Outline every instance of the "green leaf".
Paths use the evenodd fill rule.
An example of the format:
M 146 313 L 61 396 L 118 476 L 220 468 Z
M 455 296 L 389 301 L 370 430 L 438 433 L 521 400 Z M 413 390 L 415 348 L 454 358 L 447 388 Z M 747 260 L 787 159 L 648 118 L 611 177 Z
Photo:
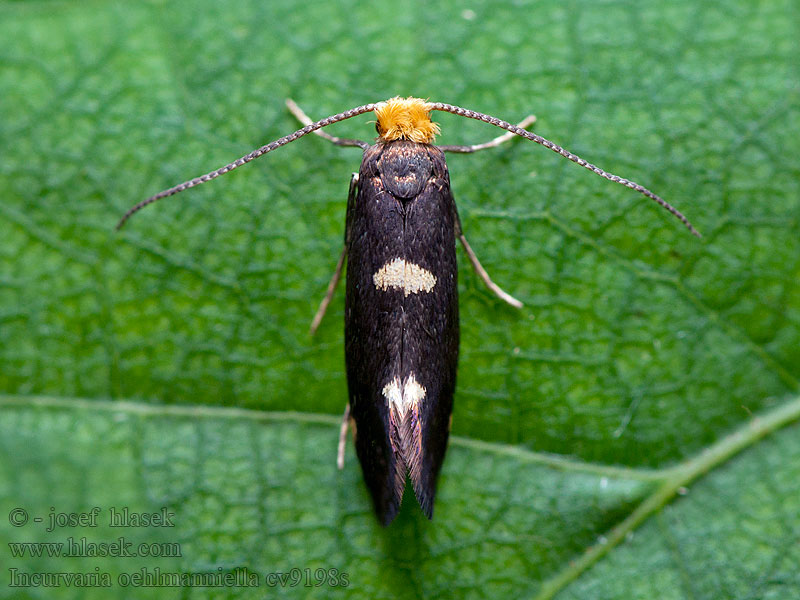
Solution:
M 517 596 L 521 589 L 545 598 L 564 587 L 600 559 L 608 559 L 567 589 L 565 597 L 718 597 L 719 589 L 728 590 L 727 597 L 793 597 L 799 590 L 798 561 L 800 447 L 797 424 L 757 445 L 756 441 L 800 417 L 800 397 L 729 435 L 692 460 L 660 471 L 606 467 L 537 454 L 515 447 L 458 438 L 452 442 L 432 524 L 417 510 L 404 510 L 388 530 L 377 524 L 352 451 L 343 473 L 335 470 L 336 418 L 288 412 L 269 413 L 232 409 L 156 406 L 118 402 L 5 397 L 0 400 L 5 418 L 0 422 L 0 506 L 9 519 L 0 520 L 0 534 L 10 555 L 8 581 L 24 588 L 24 573 L 104 573 L 113 590 L 131 589 L 130 578 L 144 570 L 150 577 L 231 573 L 243 568 L 257 578 L 248 593 L 261 598 L 278 573 L 299 575 L 303 585 L 281 588 L 281 592 L 302 593 L 305 583 L 320 584 L 325 596 L 337 597 L 348 589 L 360 597 L 423 596 Z M 113 544 L 121 535 L 135 552 L 142 543 L 170 557 L 30 557 L 23 543 L 42 542 L 67 546 L 70 539 Z M 133 512 L 172 512 L 172 527 L 110 528 L 111 510 L 121 513 L 126 507 Z M 97 506 L 96 527 L 50 527 L 50 514 L 90 511 Z M 64 588 L 65 596 L 107 598 L 108 588 Z M 10 525 L 13 510 L 24 509 L 31 519 L 26 525 Z M 661 514 L 656 512 L 677 494 L 685 496 Z M 685 487 L 710 470 L 714 473 L 695 487 Z M 209 589 L 194 584 L 190 592 L 203 596 Z M 748 452 L 726 465 L 727 459 L 744 449 Z M 635 528 L 650 517 L 652 522 L 634 534 Z
M 320 568 L 348 573 L 349 587 L 319 587 L 328 596 L 489 596 L 763 598 L 797 596 L 798 473 L 797 396 L 800 389 L 800 104 L 797 3 L 572 3 L 496 2 L 473 5 L 405 3 L 154 2 L 0 2 L 0 341 L 0 564 L 26 572 L 134 572 L 142 568 L 186 572 L 246 569 L 261 574 Z M 523 140 L 449 161 L 452 184 L 468 239 L 495 282 L 526 304 L 519 312 L 497 301 L 466 266 L 460 272 L 462 344 L 453 433 L 431 524 L 408 496 L 397 522 L 385 530 L 376 524 L 351 446 L 343 473 L 334 467 L 338 423 L 347 395 L 343 370 L 341 289 L 315 339 L 306 332 L 340 252 L 349 173 L 357 168 L 360 154 L 309 136 L 209 184 L 146 208 L 117 235 L 112 228 L 125 209 L 156 191 L 210 170 L 298 127 L 282 102 L 290 96 L 316 118 L 396 95 L 416 95 L 480 110 L 514 122 L 534 111 L 535 131 L 607 170 L 644 184 L 684 212 L 705 236 L 698 241 L 654 203 Z M 13 559 L 8 542 L 62 541 L 71 534 L 105 542 L 123 534 L 135 541 L 180 543 L 181 558 Z M 167 505 L 176 513 L 176 528 L 43 530 L 39 525 L 13 528 L 6 517 L 17 506 L 37 515 L 121 506 L 153 511 Z M 484 124 L 441 114 L 442 144 L 484 141 L 499 133 Z M 117 584 L 110 589 L 0 587 L 2 597 L 127 597 Z M 173 590 L 175 597 L 305 595 L 303 586 L 266 588 Z M 331 127 L 332 134 L 371 139 L 369 115 Z M 137 589 L 160 599 L 164 589 Z

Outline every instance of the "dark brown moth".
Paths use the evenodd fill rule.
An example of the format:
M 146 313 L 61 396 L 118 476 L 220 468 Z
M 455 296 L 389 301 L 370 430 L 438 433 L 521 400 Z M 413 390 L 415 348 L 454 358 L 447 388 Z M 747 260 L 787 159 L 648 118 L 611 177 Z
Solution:
M 356 146 L 365 150 L 358 174 L 352 177 L 348 197 L 344 247 L 324 299 L 312 324 L 312 334 L 320 323 L 347 261 L 345 312 L 345 357 L 349 395 L 340 437 L 338 463 L 342 469 L 347 427 L 352 424 L 358 458 L 380 522 L 386 526 L 397 514 L 408 478 L 423 512 L 432 519 L 437 478 L 443 464 L 450 428 L 459 346 L 456 238 L 461 242 L 473 267 L 489 288 L 503 300 L 519 308 L 522 304 L 493 283 L 464 238 L 450 184 L 444 152 L 467 153 L 496 146 L 516 135 L 538 143 L 605 178 L 642 193 L 678 218 L 695 235 L 700 235 L 681 213 L 643 186 L 603 170 L 525 128 L 533 122 L 532 116 L 516 126 L 491 116 L 447 104 L 427 102 L 417 98 L 393 98 L 384 102 L 363 105 L 313 123 L 291 100 L 286 103 L 305 126 L 214 171 L 172 187 L 135 205 L 118 221 L 118 230 L 138 209 L 217 177 L 313 131 L 341 146 Z M 443 111 L 489 123 L 510 132 L 487 143 L 470 146 L 434 146 L 433 141 L 440 128 L 430 120 L 431 111 Z M 374 110 L 379 137 L 375 143 L 331 137 L 319 130 L 328 125 Z

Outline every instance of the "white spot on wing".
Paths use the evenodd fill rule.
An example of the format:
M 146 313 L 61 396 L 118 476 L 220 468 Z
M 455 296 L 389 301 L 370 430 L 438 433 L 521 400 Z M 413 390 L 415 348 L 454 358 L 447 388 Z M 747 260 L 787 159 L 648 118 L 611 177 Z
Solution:
M 401 419 L 409 408 L 417 406 L 420 401 L 426 396 L 426 389 L 416 381 L 413 373 L 411 373 L 401 385 L 400 379 L 396 377 L 383 387 L 382 393 L 388 401 L 390 408 L 397 412 Z
M 391 288 L 404 290 L 405 296 L 422 292 L 430 292 L 436 284 L 436 277 L 429 271 L 415 264 L 398 257 L 387 263 L 374 274 L 373 280 L 377 289 L 385 291 Z
M 415 380 L 413 373 L 410 373 L 403 386 L 403 401 L 405 405 L 415 405 L 426 396 L 426 389 Z
M 387 398 L 390 406 L 396 409 L 402 407 L 403 403 L 402 393 L 399 380 L 396 376 L 392 381 L 385 385 L 382 391 L 383 395 Z

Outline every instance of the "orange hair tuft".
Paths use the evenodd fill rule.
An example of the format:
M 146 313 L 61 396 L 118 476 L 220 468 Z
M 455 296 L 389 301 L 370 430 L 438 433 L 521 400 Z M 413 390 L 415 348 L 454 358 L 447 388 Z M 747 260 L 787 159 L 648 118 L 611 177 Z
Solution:
M 400 139 L 405 139 L 419 143 L 432 143 L 435 137 L 439 132 L 439 126 L 430 119 L 430 105 L 422 99 L 411 97 L 406 98 L 396 97 L 379 104 L 375 111 L 379 136 L 382 141 L 390 141 Z

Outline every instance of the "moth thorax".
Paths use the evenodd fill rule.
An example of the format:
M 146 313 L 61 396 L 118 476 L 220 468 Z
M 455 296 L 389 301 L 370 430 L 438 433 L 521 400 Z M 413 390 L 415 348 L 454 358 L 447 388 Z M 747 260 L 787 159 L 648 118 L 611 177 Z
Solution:
M 430 105 L 422 99 L 410 97 L 406 98 L 395 97 L 379 104 L 375 111 L 377 122 L 376 128 L 382 141 L 391 141 L 404 139 L 419 143 L 432 143 L 435 137 L 439 132 L 439 126 L 430 120 Z

